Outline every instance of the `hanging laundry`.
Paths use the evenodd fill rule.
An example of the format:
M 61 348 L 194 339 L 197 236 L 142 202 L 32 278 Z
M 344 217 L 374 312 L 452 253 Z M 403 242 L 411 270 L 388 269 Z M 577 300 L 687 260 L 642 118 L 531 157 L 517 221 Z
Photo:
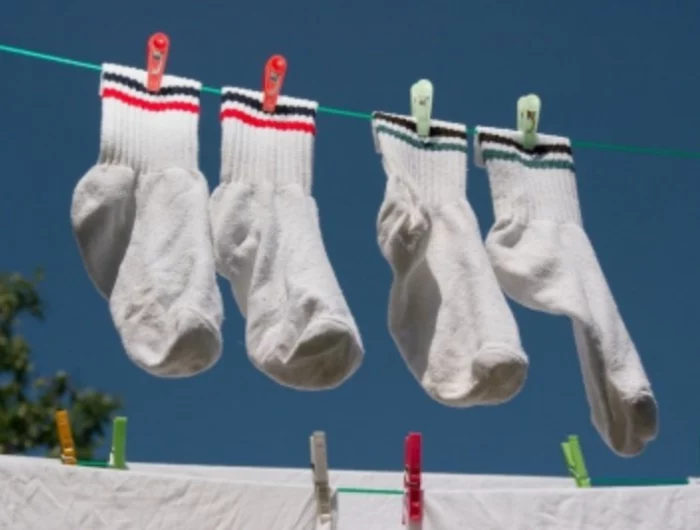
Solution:
M 221 180 L 211 197 L 210 213 L 213 227 L 217 270 L 230 281 L 235 299 L 246 320 L 246 344 L 249 358 L 256 367 L 280 384 L 297 389 L 329 389 L 339 385 L 353 374 L 362 362 L 364 352 L 359 333 L 327 256 L 322 238 L 316 203 L 311 194 L 316 102 L 280 95 L 273 113 L 263 112 L 261 92 L 225 86 L 222 91 L 221 123 L 222 129 L 222 153 Z
M 630 456 L 640 453 L 657 434 L 657 405 L 640 358 L 619 313 L 590 241 L 583 228 L 576 185 L 574 163 L 570 142 L 567 138 L 538 134 L 538 144 L 531 150 L 524 149 L 518 141 L 521 133 L 512 130 L 478 127 L 475 145 L 477 166 L 485 167 L 489 178 L 496 222 L 487 236 L 486 247 L 501 286 L 510 297 L 528 308 L 571 318 L 587 396 L 592 412 L 592 421 L 607 444 L 619 454 Z
M 200 82 L 173 76 L 163 76 L 161 89 L 154 94 L 145 89 L 146 71 L 110 64 L 104 64 L 101 73 L 102 122 L 99 161 L 78 183 L 74 192 L 71 213 L 72 225 L 86 270 L 99 292 L 109 300 L 112 316 L 128 355 L 139 366 L 152 374 L 167 377 L 191 376 L 212 366 L 220 358 L 221 346 L 220 327 L 223 319 L 222 300 L 217 286 L 208 213 L 208 185 L 198 168 L 198 131 Z
M 372 130 L 387 178 L 385 197 L 377 221 L 378 241 L 382 253 L 392 268 L 393 276 L 389 305 L 389 327 L 391 335 L 411 371 L 429 395 L 443 404 L 460 407 L 502 403 L 513 397 L 523 387 L 528 368 L 528 360 L 522 349 L 516 322 L 499 287 L 483 246 L 476 218 L 466 198 L 467 138 L 465 125 L 432 120 L 428 139 L 417 136 L 415 119 L 375 111 L 372 121 Z

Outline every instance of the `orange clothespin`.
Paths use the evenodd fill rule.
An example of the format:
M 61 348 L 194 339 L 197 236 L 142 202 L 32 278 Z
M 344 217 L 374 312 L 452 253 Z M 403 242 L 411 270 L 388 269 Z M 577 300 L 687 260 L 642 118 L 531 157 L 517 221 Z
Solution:
M 269 58 L 265 66 L 263 84 L 263 111 L 269 113 L 274 113 L 277 104 L 277 100 L 282 88 L 287 69 L 287 60 L 281 55 L 275 55 Z
M 159 32 L 154 34 L 149 38 L 147 46 L 147 90 L 150 92 L 158 92 L 160 89 L 168 57 L 170 43 L 169 38 L 165 33 Z
M 69 417 L 67 411 L 63 410 L 58 410 L 55 414 L 55 419 L 58 432 L 59 440 L 61 447 L 61 459 L 63 464 L 70 465 L 75 465 L 77 464 L 75 447 L 74 444 Z

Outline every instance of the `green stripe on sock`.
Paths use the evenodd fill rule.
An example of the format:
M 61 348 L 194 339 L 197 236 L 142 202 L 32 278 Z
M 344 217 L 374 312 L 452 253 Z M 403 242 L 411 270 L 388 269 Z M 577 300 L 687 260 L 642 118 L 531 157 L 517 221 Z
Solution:
M 450 151 L 467 152 L 467 144 L 450 143 L 446 142 L 442 143 L 426 142 L 425 143 L 415 139 L 407 135 L 403 134 L 383 125 L 376 126 L 376 133 L 385 133 L 398 139 L 410 145 L 415 148 L 433 151 Z
M 572 161 L 566 160 L 534 160 L 525 158 L 515 153 L 508 152 L 490 149 L 487 149 L 482 152 L 483 161 L 495 160 L 510 161 L 517 162 L 529 168 L 540 169 L 565 169 L 573 172 L 575 171 L 575 167 Z

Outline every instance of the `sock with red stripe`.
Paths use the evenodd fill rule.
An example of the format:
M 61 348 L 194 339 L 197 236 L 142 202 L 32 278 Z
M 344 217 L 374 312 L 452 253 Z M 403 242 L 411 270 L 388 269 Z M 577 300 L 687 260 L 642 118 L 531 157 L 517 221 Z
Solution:
M 317 103 L 280 95 L 274 115 L 261 112 L 261 92 L 224 87 L 222 101 L 222 156 L 221 181 L 211 197 L 210 211 L 214 235 L 217 270 L 231 282 L 234 296 L 246 322 L 246 344 L 249 358 L 257 368 L 282 385 L 309 390 L 334 388 L 351 376 L 359 366 L 364 354 L 359 333 L 327 256 L 322 239 L 316 203 L 311 194 L 313 149 Z
M 519 131 L 478 127 L 475 148 L 477 164 L 488 172 L 496 222 L 488 234 L 486 247 L 501 285 L 508 295 L 526 307 L 553 314 L 569 316 L 572 322 L 584 383 L 594 425 L 608 445 L 618 454 L 630 456 L 640 453 L 649 441 L 656 437 L 658 426 L 657 404 L 639 355 L 621 317 L 591 243 L 583 228 L 577 191 L 573 155 L 568 138 L 539 134 L 539 144 L 529 151 L 521 147 Z
M 103 117 L 99 163 L 78 183 L 73 202 L 73 225 L 86 267 L 101 293 L 109 297 L 111 313 L 127 353 L 136 364 L 152 374 L 165 377 L 191 376 L 212 366 L 220 356 L 221 346 L 220 326 L 223 318 L 222 299 L 217 286 L 208 213 L 208 184 L 198 169 L 198 131 L 200 82 L 164 75 L 161 91 L 152 95 L 145 89 L 146 71 L 114 65 L 103 65 L 101 81 Z
M 100 90 L 102 110 L 100 149 L 97 163 L 80 179 L 73 193 L 71 219 L 74 233 L 84 265 L 90 278 L 100 294 L 109 299 L 130 238 L 135 216 L 135 208 L 136 158 L 141 146 L 142 137 L 137 133 L 143 112 L 139 109 L 125 104 L 111 96 L 114 91 L 112 80 L 121 79 L 121 68 L 114 65 L 105 64 L 102 69 Z
M 412 118 L 375 112 L 372 121 L 372 130 L 387 178 L 385 196 L 377 221 L 378 240 L 382 253 L 394 272 L 389 304 L 389 326 L 392 337 L 414 376 L 432 398 L 446 405 L 460 407 L 502 403 L 513 397 L 523 387 L 529 363 L 521 347 L 517 325 L 494 274 L 483 246 L 477 220 L 466 198 L 466 126 L 432 120 L 429 138 L 423 140 L 417 136 L 415 122 Z

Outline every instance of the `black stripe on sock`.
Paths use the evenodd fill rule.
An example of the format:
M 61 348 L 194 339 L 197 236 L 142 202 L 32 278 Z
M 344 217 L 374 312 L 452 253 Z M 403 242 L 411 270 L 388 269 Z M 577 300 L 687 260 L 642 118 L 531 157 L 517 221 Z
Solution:
M 384 112 L 374 112 L 373 117 L 393 124 L 404 128 L 413 133 L 417 133 L 416 124 L 410 120 L 404 118 L 383 113 Z M 457 138 L 466 141 L 467 137 L 466 132 L 458 131 L 444 127 L 431 125 L 429 137 L 433 138 L 437 138 L 441 137 L 446 138 Z
M 199 90 L 193 87 L 179 86 L 161 87 L 157 93 L 148 91 L 144 84 L 127 76 L 109 72 L 103 72 L 102 75 L 104 80 L 120 84 L 134 90 L 142 93 L 163 96 L 171 96 L 178 95 L 189 96 L 199 98 L 200 94 Z
M 259 112 L 263 112 L 262 106 L 262 102 L 252 97 L 236 92 L 226 92 L 222 94 L 222 102 L 235 102 L 243 104 Z M 302 106 L 279 104 L 275 108 L 274 115 L 296 115 L 307 116 L 313 118 L 316 116 L 316 109 Z
M 531 149 L 527 149 L 514 139 L 487 132 L 478 132 L 478 141 L 480 145 L 484 142 L 491 142 L 512 147 L 525 154 L 538 155 L 543 155 L 555 153 L 567 154 L 573 156 L 572 150 L 570 146 L 565 144 L 537 145 Z

